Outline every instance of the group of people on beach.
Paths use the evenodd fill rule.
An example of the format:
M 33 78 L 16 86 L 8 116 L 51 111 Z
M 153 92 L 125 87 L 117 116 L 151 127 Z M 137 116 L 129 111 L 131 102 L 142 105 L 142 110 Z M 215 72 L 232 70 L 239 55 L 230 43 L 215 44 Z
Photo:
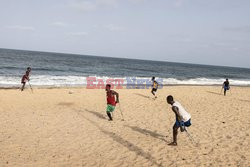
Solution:
M 186 127 L 192 126 L 191 125 L 191 116 L 179 102 L 174 100 L 174 96 L 170 95 L 166 97 L 166 99 L 167 103 L 171 105 L 172 110 L 174 113 L 176 118 L 173 127 L 173 142 L 169 143 L 169 145 L 176 146 L 177 146 L 177 140 L 178 131 L 179 127 L 181 132 L 182 132 L 186 131 Z M 113 119 L 112 114 L 115 110 L 116 104 L 119 103 L 119 93 L 111 89 L 111 85 L 107 84 L 105 88 L 107 101 L 106 113 L 110 121 L 114 120 Z M 22 84 L 21 91 L 23 91 L 25 86 L 26 82 L 30 80 L 29 77 L 31 70 L 29 66 L 22 78 L 21 82 Z M 152 88 L 151 92 L 155 99 L 157 98 L 156 93 L 159 85 L 157 81 L 156 82 L 155 77 L 152 77 Z M 230 89 L 228 78 L 222 85 L 222 89 L 224 89 L 224 96 L 226 95 L 226 91 Z
M 191 126 L 191 116 L 184 108 L 179 102 L 175 101 L 172 95 L 168 95 L 166 99 L 168 104 L 169 104 L 172 106 L 172 110 L 174 113 L 176 117 L 176 120 L 173 127 L 173 142 L 169 143 L 169 145 L 176 146 L 177 146 L 177 137 L 179 127 L 182 133 L 183 132 L 187 129 L 184 128 L 187 127 Z M 107 106 L 106 111 L 108 118 L 109 116 L 109 121 L 113 121 L 112 114 L 110 113 L 114 112 L 115 108 L 117 103 L 119 103 L 119 95 L 116 91 L 112 90 L 111 89 L 111 85 L 107 84 L 106 86 Z M 155 79 L 155 77 L 152 77 L 152 88 L 151 92 L 156 100 L 156 97 L 157 99 L 156 92 L 157 90 L 159 85 Z

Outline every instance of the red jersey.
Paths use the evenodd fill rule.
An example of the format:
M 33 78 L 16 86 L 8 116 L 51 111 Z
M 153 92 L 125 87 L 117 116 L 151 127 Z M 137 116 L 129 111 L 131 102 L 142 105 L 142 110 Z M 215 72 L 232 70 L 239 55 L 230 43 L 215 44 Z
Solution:
M 108 91 L 107 94 L 107 104 L 109 104 L 113 106 L 116 106 L 116 102 L 114 94 L 113 95 L 112 91 Z
M 28 79 L 29 79 L 27 75 L 23 75 L 21 82 L 22 83 L 26 82 Z

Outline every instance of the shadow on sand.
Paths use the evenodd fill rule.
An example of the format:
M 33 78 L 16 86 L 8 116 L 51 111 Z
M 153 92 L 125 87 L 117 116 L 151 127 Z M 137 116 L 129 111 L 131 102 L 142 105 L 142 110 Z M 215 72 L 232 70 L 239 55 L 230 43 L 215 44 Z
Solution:
M 239 101 L 246 102 L 250 102 L 250 100 L 238 99 Z
M 106 121 L 106 117 L 102 114 L 95 111 L 92 111 L 85 109 L 85 111 L 94 115 L 101 119 L 105 119 Z
M 104 134 L 108 136 L 114 140 L 116 142 L 122 145 L 127 148 L 131 151 L 135 152 L 138 156 L 142 156 L 143 158 L 148 160 L 155 166 L 162 167 L 162 165 L 156 161 L 156 159 L 148 153 L 144 151 L 144 150 L 130 142 L 126 140 L 114 133 L 106 130 L 107 129 L 104 129 L 99 125 L 95 122 L 86 117 L 83 114 L 79 113 L 83 111 L 80 111 L 74 110 L 85 119 L 87 120 L 97 128 Z
M 138 132 L 147 136 L 148 135 L 152 136 L 153 137 L 161 140 L 165 142 L 169 142 L 165 139 L 165 136 L 149 130 L 140 128 L 139 127 L 126 125 L 126 127 L 128 127 L 132 129 L 134 131 Z
M 146 98 L 151 99 L 150 97 L 142 94 L 136 93 L 133 94 Z
M 209 93 L 219 95 L 221 96 L 223 94 L 215 92 L 207 91 Z

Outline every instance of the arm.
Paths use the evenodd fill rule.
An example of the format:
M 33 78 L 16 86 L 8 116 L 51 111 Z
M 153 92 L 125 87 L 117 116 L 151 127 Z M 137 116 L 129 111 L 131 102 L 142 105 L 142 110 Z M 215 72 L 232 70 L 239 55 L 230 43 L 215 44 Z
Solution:
M 186 131 L 185 130 L 185 126 L 183 120 L 182 122 L 182 117 L 179 113 L 178 107 L 173 106 L 172 109 L 175 113 L 179 122 L 180 126 L 181 133 L 182 132 Z
M 157 89 L 159 85 L 157 81 L 155 81 L 156 83 L 156 84 Z
M 113 94 L 116 95 L 116 103 L 119 103 L 119 95 L 116 91 L 112 91 Z
M 179 113 L 179 111 L 178 107 L 174 106 L 172 108 L 173 111 L 176 115 L 179 122 L 181 122 L 182 118 Z

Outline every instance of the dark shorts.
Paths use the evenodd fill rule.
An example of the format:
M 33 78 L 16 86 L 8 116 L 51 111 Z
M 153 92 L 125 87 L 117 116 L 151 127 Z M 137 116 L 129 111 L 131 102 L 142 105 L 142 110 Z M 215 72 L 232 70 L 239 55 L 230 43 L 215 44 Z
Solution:
M 153 88 L 152 91 L 155 92 L 158 90 L 155 88 Z
M 191 126 L 191 119 L 187 120 L 189 121 L 183 122 L 184 121 L 179 122 L 177 119 L 174 126 L 177 127 L 183 126 L 187 127 Z
M 20 83 L 25 84 L 27 82 L 22 82 Z
M 229 90 L 231 88 L 229 86 L 227 87 L 228 86 L 224 86 L 224 90 Z

